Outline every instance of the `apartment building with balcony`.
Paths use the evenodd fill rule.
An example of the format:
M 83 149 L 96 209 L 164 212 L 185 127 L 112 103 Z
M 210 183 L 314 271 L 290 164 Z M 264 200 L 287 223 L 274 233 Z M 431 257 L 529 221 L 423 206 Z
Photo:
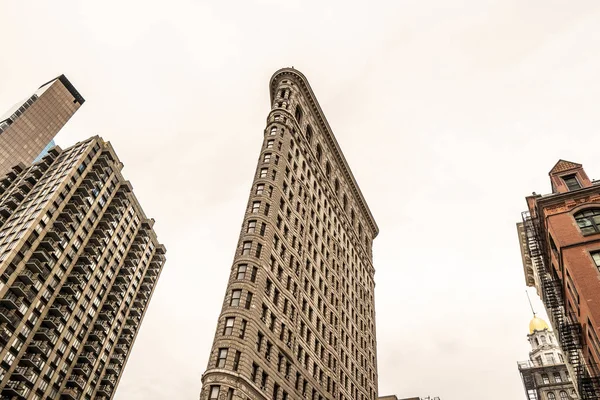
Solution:
M 55 146 L 39 161 L 30 165 L 18 164 L 0 178 L 0 393 L 2 399 L 86 399 L 107 400 L 113 397 L 165 261 L 165 247 L 159 243 L 153 228 L 154 220 L 147 217 L 132 190 L 132 186 L 121 174 L 122 165 L 111 144 L 96 136 L 63 150 Z

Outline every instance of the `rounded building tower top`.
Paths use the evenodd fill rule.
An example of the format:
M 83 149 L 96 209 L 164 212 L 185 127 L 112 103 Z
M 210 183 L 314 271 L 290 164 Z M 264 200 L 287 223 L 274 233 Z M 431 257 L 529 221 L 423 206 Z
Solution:
M 550 330 L 549 329 L 549 327 L 547 323 L 542 319 L 534 315 L 533 319 L 530 321 L 529 326 L 529 333 L 532 334 L 536 331 Z

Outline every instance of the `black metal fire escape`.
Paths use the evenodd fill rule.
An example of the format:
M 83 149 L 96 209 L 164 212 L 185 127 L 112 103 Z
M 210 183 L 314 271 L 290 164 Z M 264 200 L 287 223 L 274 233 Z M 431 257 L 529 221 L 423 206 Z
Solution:
M 547 267 L 549 255 L 544 234 L 541 228 L 539 218 L 532 218 L 529 212 L 523 212 L 522 216 L 526 234 L 531 261 L 537 268 L 540 289 L 543 301 L 557 333 L 560 346 L 576 378 L 581 400 L 600 400 L 600 376 L 594 371 L 598 370 L 590 365 L 586 365 L 582 355 L 583 339 L 582 327 L 576 316 L 571 314 L 566 311 L 563 289 L 563 284 L 554 271 Z

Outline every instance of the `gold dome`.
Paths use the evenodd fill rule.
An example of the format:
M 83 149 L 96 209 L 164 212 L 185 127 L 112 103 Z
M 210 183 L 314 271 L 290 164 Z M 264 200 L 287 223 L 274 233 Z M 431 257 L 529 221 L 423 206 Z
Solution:
M 543 331 L 544 329 L 548 329 L 549 331 L 549 327 L 548 324 L 542 319 L 537 317 L 537 316 L 533 316 L 535 317 L 530 321 L 529 327 L 529 331 L 531 335 L 532 334 L 536 331 Z

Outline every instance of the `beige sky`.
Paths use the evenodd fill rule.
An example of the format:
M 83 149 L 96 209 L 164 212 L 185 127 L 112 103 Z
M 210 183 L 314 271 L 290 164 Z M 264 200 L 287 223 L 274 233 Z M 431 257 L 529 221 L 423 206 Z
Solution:
M 528 358 L 527 327 L 530 318 L 515 226 L 529 193 L 551 191 L 547 174 L 559 157 L 584 164 L 591 178 L 600 178 L 600 163 L 593 149 L 600 145 L 598 104 L 600 96 L 600 9 L 597 1 L 517 0 L 276 1 L 272 0 L 213 2 L 187 0 L 155 1 L 0 1 L 2 49 L 0 53 L 0 113 L 53 77 L 65 73 L 87 101 L 56 139 L 63 148 L 97 133 L 113 143 L 145 211 L 156 220 L 155 230 L 168 249 L 168 259 L 115 398 L 119 400 L 197 399 L 221 304 L 269 108 L 268 79 L 279 67 L 294 66 L 307 75 L 381 230 L 374 249 L 380 394 L 407 396 L 435 394 L 445 400 L 502 400 L 525 398 L 515 361 Z

